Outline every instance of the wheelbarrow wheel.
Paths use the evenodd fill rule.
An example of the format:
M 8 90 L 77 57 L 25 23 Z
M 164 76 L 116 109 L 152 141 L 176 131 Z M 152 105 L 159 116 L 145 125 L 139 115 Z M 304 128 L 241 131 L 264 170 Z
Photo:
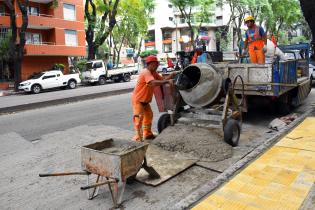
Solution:
M 228 119 L 226 125 L 224 127 L 224 141 L 234 147 L 237 146 L 238 146 L 240 135 L 240 126 L 237 120 L 233 119 Z
M 157 124 L 158 132 L 160 133 L 166 128 L 170 125 L 171 125 L 171 119 L 169 114 L 165 113 L 161 115 L 159 119 Z

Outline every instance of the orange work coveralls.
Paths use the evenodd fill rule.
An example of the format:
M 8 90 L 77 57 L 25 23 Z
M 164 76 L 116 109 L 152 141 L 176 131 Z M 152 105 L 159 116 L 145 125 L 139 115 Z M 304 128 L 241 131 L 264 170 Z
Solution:
M 254 41 L 250 35 L 250 33 L 248 29 L 247 32 L 248 42 L 249 48 L 249 52 L 251 63 L 264 64 L 265 64 L 265 54 L 263 50 L 265 44 L 263 39 L 262 41 L 262 37 L 259 32 L 259 27 L 255 25 L 254 39 Z
M 163 80 L 163 77 L 156 72 L 151 72 L 145 68 L 140 74 L 132 95 L 133 117 L 133 121 L 134 127 L 136 134 L 132 140 L 140 141 L 144 138 L 148 137 L 153 135 L 151 129 L 153 114 L 150 104 L 152 100 L 154 88 L 153 86 L 149 86 L 148 83 L 153 80 Z

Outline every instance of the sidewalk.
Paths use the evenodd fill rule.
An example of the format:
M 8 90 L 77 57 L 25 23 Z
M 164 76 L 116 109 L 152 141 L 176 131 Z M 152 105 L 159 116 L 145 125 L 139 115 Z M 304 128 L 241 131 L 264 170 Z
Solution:
M 314 184 L 315 178 L 315 117 L 308 117 L 301 124 L 294 129 L 273 146 L 239 173 L 223 186 L 205 198 L 192 209 L 194 210 L 219 209 L 270 209 L 300 209 L 304 202 L 310 203 L 308 196 Z
M 38 94 L 17 94 L 6 96 L 0 98 L 0 114 L 30 109 L 42 107 L 55 105 L 63 103 L 75 102 L 75 101 L 91 99 L 101 97 L 120 94 L 128 93 L 132 91 L 136 83 L 136 79 L 134 79 L 129 82 L 125 83 L 113 83 L 102 85 L 78 87 L 79 88 L 68 90 L 60 90 L 45 92 Z

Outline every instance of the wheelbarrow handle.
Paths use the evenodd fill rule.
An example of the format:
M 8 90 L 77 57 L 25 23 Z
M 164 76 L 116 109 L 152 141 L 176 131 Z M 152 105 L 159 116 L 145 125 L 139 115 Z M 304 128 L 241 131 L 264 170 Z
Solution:
M 98 187 L 106 184 L 113 183 L 117 183 L 117 181 L 115 180 L 110 180 L 106 181 L 98 183 L 91 185 L 84 186 L 79 189 L 84 190 L 85 190 Z
M 39 174 L 39 177 L 43 177 L 56 176 L 61 176 L 76 175 L 89 175 L 90 173 L 91 172 L 83 171 L 81 172 L 70 172 L 54 173 L 45 173 Z

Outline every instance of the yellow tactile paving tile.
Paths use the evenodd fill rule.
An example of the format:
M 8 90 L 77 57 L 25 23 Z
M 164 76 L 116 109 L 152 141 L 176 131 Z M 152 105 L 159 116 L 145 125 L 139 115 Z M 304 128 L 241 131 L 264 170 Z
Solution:
M 315 118 L 311 117 L 306 119 L 292 131 L 275 145 L 267 151 L 224 185 L 195 206 L 193 210 L 220 209 L 232 209 L 259 210 L 264 209 L 268 210 L 272 209 L 299 209 L 305 198 L 309 192 L 315 181 Z

